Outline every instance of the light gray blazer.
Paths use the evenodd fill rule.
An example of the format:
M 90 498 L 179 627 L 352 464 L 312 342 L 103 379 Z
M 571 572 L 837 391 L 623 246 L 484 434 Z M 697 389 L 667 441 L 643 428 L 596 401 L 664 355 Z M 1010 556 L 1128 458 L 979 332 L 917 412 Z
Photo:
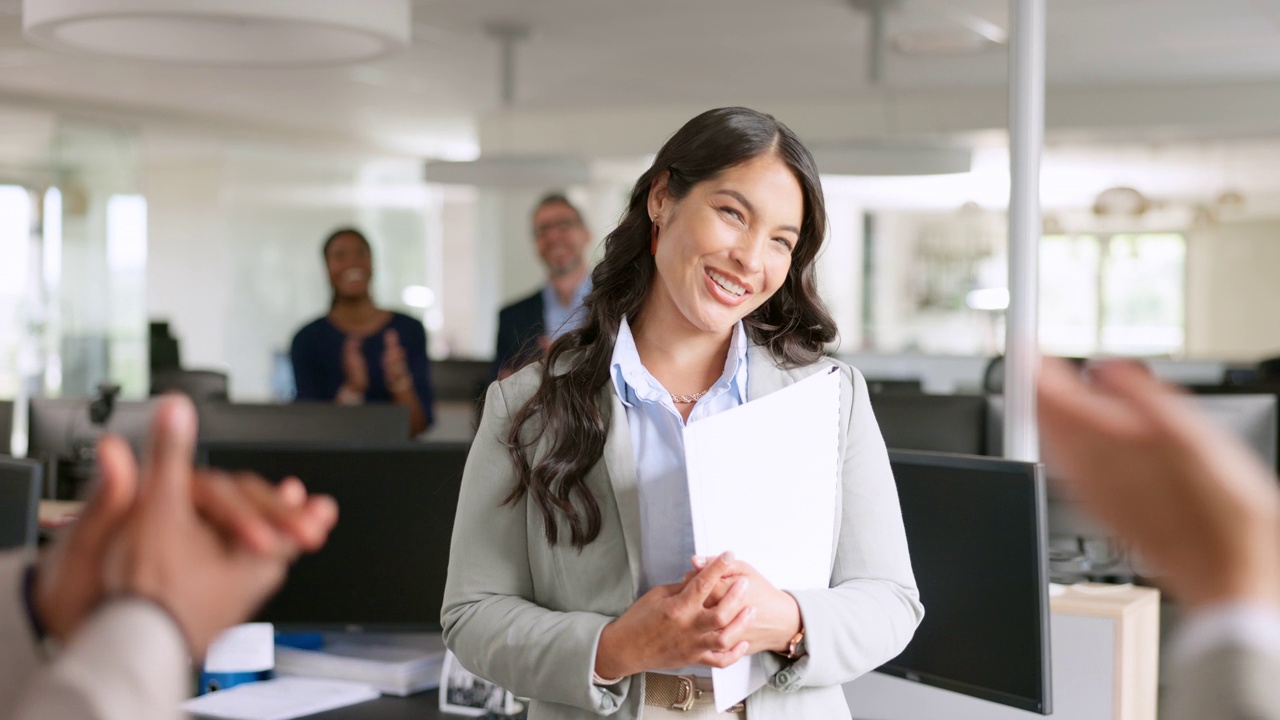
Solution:
M 22 577 L 28 561 L 22 552 L 0 553 L 0 720 L 61 720 L 68 717 L 86 720 L 176 720 L 185 716 L 178 707 L 186 695 L 189 665 L 183 638 L 171 618 L 156 606 L 137 600 L 113 600 L 98 609 L 56 657 L 50 660 L 36 642 L 21 594 Z
M 527 498 L 511 505 L 501 504 L 516 482 L 505 444 L 511 419 L 540 383 L 540 367 L 529 367 L 490 387 L 481 423 L 467 462 L 458 505 L 442 613 L 445 643 L 468 669 L 532 700 L 530 718 L 567 720 L 615 714 L 627 720 L 639 718 L 643 704 L 643 675 L 604 689 L 591 683 L 600 630 L 635 602 L 639 585 L 641 526 L 634 457 L 624 408 L 610 385 L 602 387 L 597 398 L 609 428 L 603 456 L 585 478 L 600 505 L 603 526 L 597 539 L 579 552 L 566 542 L 551 546 L 546 542 L 541 514 Z M 850 716 L 840 685 L 869 671 L 901 652 L 924 615 L 911 567 L 896 491 L 883 439 L 871 411 L 865 382 L 856 369 L 829 359 L 792 371 L 779 368 L 765 348 L 749 349 L 748 399 L 754 400 L 834 365 L 841 369 L 842 487 L 833 499 L 837 510 L 830 589 L 795 591 L 806 630 L 807 656 L 787 665 L 773 653 L 764 653 L 771 677 L 768 685 L 747 698 L 747 715 L 752 720 L 836 719 Z M 534 445 L 534 463 L 547 451 L 544 441 Z
M 1169 692 L 1160 716 L 1175 720 L 1280 720 L 1280 656 L 1232 643 L 1179 664 L 1171 675 Z

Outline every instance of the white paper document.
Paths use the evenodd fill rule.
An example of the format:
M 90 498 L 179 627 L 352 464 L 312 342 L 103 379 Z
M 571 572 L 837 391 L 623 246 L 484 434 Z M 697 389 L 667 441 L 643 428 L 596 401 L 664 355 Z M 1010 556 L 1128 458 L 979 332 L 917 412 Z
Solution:
M 278 678 L 270 680 L 239 685 L 191 699 L 183 704 L 183 709 L 193 715 L 240 720 L 289 720 L 378 698 L 381 693 L 367 684 L 338 680 L 303 678 Z
M 835 535 L 835 505 L 839 482 L 839 375 L 834 367 L 778 391 L 686 426 L 683 431 L 696 553 L 712 557 L 728 550 L 755 568 L 777 588 L 787 590 L 826 588 L 829 582 Z M 745 698 L 768 681 L 762 662 L 752 655 L 725 669 L 713 669 L 715 704 L 720 713 Z

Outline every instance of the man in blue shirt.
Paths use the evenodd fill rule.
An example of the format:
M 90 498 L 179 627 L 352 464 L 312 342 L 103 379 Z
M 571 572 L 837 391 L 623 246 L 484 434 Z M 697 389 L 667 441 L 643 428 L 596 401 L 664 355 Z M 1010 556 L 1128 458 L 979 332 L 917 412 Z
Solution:
M 592 287 L 585 255 L 591 239 L 580 212 L 563 194 L 553 193 L 541 199 L 533 211 L 533 233 L 538 254 L 549 272 L 547 284 L 530 296 L 504 307 L 500 312 L 494 375 L 500 379 L 528 362 L 539 358 L 551 342 L 578 325 L 584 317 L 582 302 Z

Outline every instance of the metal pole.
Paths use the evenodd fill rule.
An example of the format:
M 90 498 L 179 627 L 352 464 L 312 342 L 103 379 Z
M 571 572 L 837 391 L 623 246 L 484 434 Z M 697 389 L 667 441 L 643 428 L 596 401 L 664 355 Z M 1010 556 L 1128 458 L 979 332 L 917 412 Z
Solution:
M 520 23 L 502 22 L 493 22 L 485 25 L 485 31 L 500 43 L 500 51 L 501 95 L 503 107 L 509 107 L 514 104 L 516 97 L 516 73 L 517 67 L 516 44 L 528 38 L 529 34 L 528 26 Z
M 1004 395 L 1005 400 L 1004 451 L 1007 458 L 1036 462 L 1039 458 L 1038 434 L 1036 419 L 1035 386 L 1038 352 L 1038 248 L 1042 228 L 1039 193 L 1040 162 L 1044 129 L 1044 78 L 1045 0 L 1010 0 L 1009 87 L 1009 123 L 1011 186 L 1009 210 L 1009 283 L 1010 295 L 1006 333 Z
M 868 76 L 871 86 L 877 86 L 883 82 L 885 26 L 885 6 L 883 2 L 876 2 L 869 6 L 871 25 L 868 65 Z

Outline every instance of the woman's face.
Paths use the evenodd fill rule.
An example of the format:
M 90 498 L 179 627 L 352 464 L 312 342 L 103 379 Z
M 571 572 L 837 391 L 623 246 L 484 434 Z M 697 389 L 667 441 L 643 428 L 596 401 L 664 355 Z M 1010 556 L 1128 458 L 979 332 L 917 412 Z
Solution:
M 804 215 L 804 196 L 792 171 L 771 152 L 730 168 L 715 177 L 695 185 L 685 197 L 676 202 L 667 195 L 665 177 L 657 181 L 649 196 L 649 211 L 660 227 L 655 255 L 656 277 L 645 306 L 645 314 L 681 322 L 705 332 L 723 333 L 763 304 L 780 288 L 788 273 Z
M 371 256 L 368 246 L 357 236 L 350 234 L 343 234 L 334 239 L 329 245 L 325 255 L 330 284 L 339 298 L 361 298 L 368 294 L 371 275 Z

